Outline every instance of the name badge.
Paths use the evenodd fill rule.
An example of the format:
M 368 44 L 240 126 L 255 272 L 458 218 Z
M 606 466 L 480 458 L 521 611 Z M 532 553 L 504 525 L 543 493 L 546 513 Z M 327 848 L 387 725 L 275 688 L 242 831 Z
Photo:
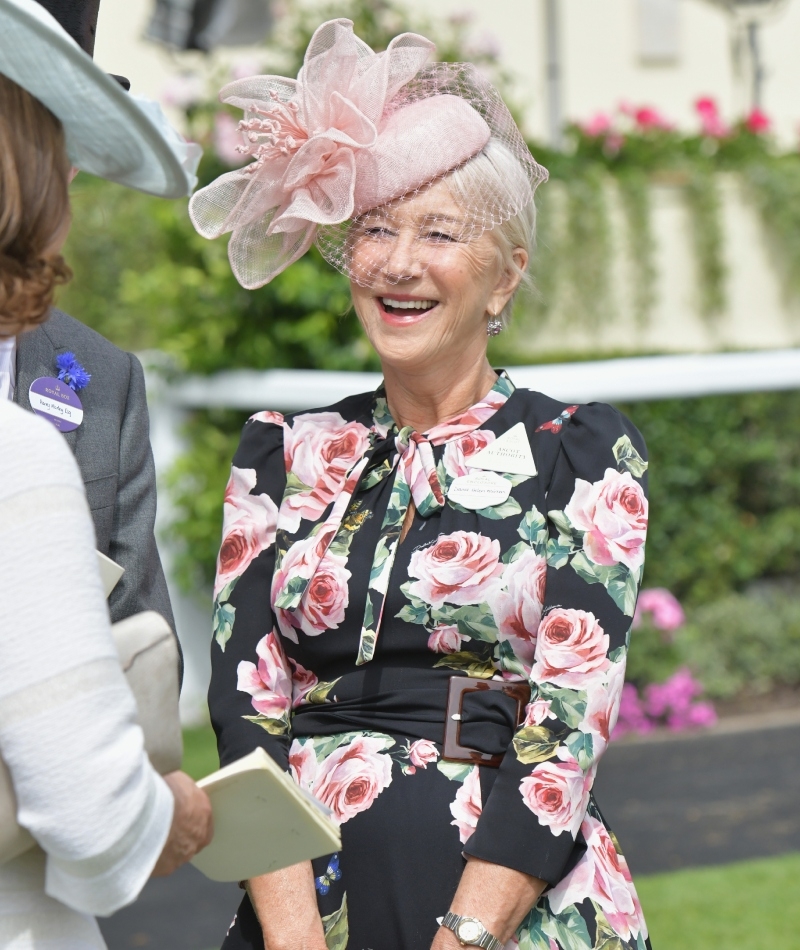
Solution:
M 477 471 L 454 479 L 448 491 L 447 496 L 452 502 L 470 510 L 477 510 L 501 504 L 508 499 L 511 489 L 511 483 L 493 471 Z
M 479 452 L 469 458 L 467 463 L 470 467 L 528 476 L 535 476 L 537 472 L 526 430 L 524 423 L 519 422 Z
M 82 404 L 78 396 L 65 382 L 53 377 L 40 377 L 33 381 L 29 390 L 29 400 L 34 413 L 48 419 L 62 432 L 72 431 L 80 425 L 83 419 L 83 411 Z

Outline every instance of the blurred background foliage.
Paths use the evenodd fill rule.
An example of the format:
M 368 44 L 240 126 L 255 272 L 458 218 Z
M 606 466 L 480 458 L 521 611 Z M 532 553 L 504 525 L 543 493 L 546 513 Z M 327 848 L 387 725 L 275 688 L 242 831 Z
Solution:
M 225 369 L 283 367 L 356 370 L 378 369 L 377 361 L 361 333 L 350 305 L 347 279 L 330 269 L 314 250 L 261 290 L 246 292 L 233 280 L 227 260 L 225 238 L 209 242 L 195 234 L 183 201 L 163 202 L 81 175 L 73 185 L 73 226 L 66 253 L 76 278 L 63 293 L 59 304 L 124 348 L 165 352 L 173 371 L 205 374 Z M 534 155 L 551 170 L 551 182 L 539 189 L 539 245 L 532 267 L 538 291 L 517 304 L 526 320 L 546 319 L 557 297 L 566 294 L 568 319 L 595 326 L 614 319 L 609 290 L 612 248 L 608 202 L 618 201 L 626 222 L 628 253 L 635 269 L 635 303 L 638 320 L 649 320 L 655 296 L 654 242 L 650 222 L 650 185 L 660 182 L 683 188 L 690 211 L 703 312 L 711 319 L 724 305 L 723 239 L 717 183 L 718 173 L 737 173 L 760 210 L 785 278 L 786 295 L 800 297 L 800 154 L 777 154 L 764 117 L 755 113 L 731 128 L 723 126 L 712 102 L 698 101 L 699 133 L 680 133 L 653 110 L 629 108 L 567 129 L 567 150 L 556 153 L 531 142 Z M 623 407 L 646 436 L 652 458 L 652 519 L 646 584 L 667 587 L 690 606 L 711 603 L 743 589 L 756 578 L 800 574 L 800 446 L 792 434 L 800 431 L 800 392 L 652 402 Z M 245 413 L 211 410 L 194 412 L 186 430 L 187 450 L 168 477 L 177 515 L 170 531 L 180 547 L 180 576 L 188 590 L 209 584 L 220 534 L 222 493 Z M 344 0 L 335 4 L 336 15 L 354 19 L 357 33 L 378 50 L 396 33 L 413 28 L 435 39 L 442 59 L 475 61 L 508 95 L 509 81 L 492 49 L 472 46 L 464 19 L 408 23 L 408 11 L 395 0 Z M 235 113 L 219 105 L 211 93 L 231 77 L 213 75 L 207 93 L 183 102 L 190 135 L 207 146 L 199 177 L 204 184 L 235 164 Z M 313 28 L 325 14 L 294 5 L 264 55 L 295 73 Z M 492 340 L 490 355 L 497 366 L 541 361 L 520 330 Z

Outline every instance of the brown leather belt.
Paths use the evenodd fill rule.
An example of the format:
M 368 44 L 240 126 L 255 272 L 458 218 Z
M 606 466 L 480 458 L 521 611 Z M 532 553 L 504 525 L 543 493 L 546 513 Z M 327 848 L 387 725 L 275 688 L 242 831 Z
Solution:
M 449 683 L 443 749 L 443 759 L 451 761 L 478 764 L 498 769 L 503 759 L 504 755 L 493 755 L 460 745 L 460 738 L 463 702 L 466 692 L 500 691 L 515 701 L 517 705 L 516 725 L 521 724 L 525 716 L 525 710 L 530 698 L 530 686 L 521 682 L 506 682 L 501 680 L 483 679 L 466 676 L 451 676 Z

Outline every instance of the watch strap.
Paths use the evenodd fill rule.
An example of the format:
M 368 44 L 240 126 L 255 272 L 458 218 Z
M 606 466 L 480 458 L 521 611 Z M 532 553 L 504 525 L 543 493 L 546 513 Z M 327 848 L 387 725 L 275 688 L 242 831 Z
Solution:
M 483 928 L 483 932 L 480 938 L 470 945 L 482 947 L 485 950 L 503 950 L 504 944 L 487 930 L 479 920 Z M 449 910 L 441 920 L 441 925 L 454 932 L 458 938 L 456 929 L 461 921 L 464 920 L 466 915 L 458 915 Z M 477 920 L 477 918 L 468 918 L 472 920 Z

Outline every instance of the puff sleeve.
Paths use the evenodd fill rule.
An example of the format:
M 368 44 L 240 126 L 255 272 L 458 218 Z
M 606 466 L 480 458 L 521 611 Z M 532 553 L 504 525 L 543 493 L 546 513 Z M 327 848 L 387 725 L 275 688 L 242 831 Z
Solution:
M 647 516 L 645 444 L 637 430 L 616 409 L 600 403 L 581 406 L 558 433 L 546 434 L 560 440 L 545 497 L 547 512 L 531 511 L 531 546 L 547 559 L 546 586 L 531 675 L 531 697 L 523 724 L 519 727 L 499 769 L 475 830 L 464 849 L 466 854 L 515 869 L 554 884 L 562 878 L 583 848 L 581 831 L 599 758 L 605 749 L 617 717 L 623 684 L 629 635 L 643 568 Z
M 288 766 L 289 727 L 292 698 L 292 679 L 289 664 L 277 635 L 270 594 L 275 563 L 275 542 L 278 512 L 286 482 L 283 448 L 282 416 L 267 412 L 254 415 L 246 424 L 234 459 L 224 501 L 223 530 L 215 583 L 211 681 L 209 691 L 209 708 L 217 739 L 221 765 L 225 765 L 253 751 L 260 745 L 286 770 Z

